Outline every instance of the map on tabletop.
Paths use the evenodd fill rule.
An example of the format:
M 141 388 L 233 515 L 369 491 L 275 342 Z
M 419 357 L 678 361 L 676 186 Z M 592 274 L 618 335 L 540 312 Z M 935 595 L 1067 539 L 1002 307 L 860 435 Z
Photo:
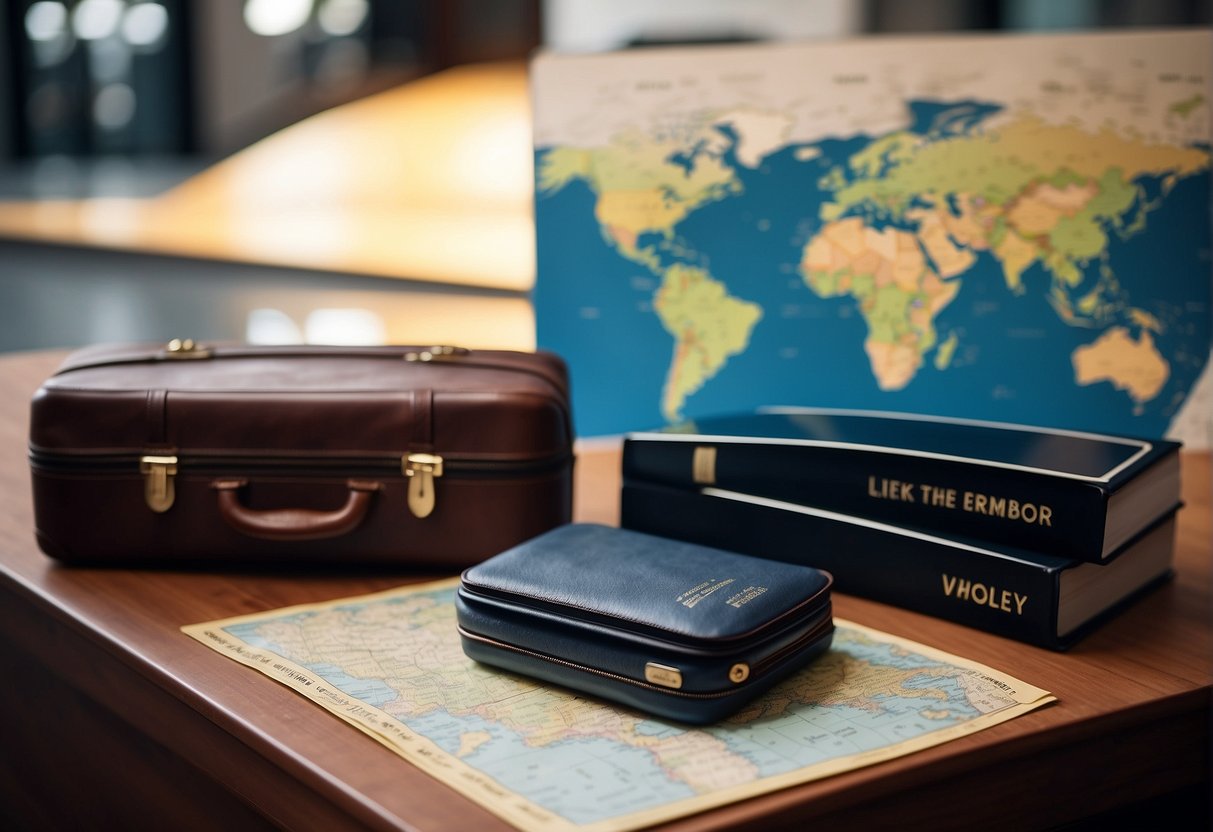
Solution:
M 1126 33 L 880 38 L 842 42 L 639 49 L 604 55 L 542 55 L 532 64 L 538 276 L 534 296 L 539 344 L 570 361 L 578 432 L 583 435 L 614 434 L 763 405 L 805 405 L 914 412 L 1146 436 L 1166 435 L 1201 377 L 1210 385 L 1210 74 L 1213 40 L 1206 29 Z
M 990 668 L 899 638 L 839 620 L 832 650 L 808 668 L 773 689 L 730 719 L 704 729 L 677 725 L 552 686 L 478 665 L 464 655 L 457 633 L 453 600 L 458 579 L 183 627 L 183 631 L 204 644 L 287 685 L 374 738 L 435 777 L 521 829 L 599 832 L 634 829 L 903 755 L 990 727 L 1055 700 L 1050 694 Z

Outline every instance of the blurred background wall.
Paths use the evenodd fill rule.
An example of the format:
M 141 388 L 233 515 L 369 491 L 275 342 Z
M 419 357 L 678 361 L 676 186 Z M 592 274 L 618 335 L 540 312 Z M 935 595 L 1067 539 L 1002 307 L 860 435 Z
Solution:
M 327 341 L 427 339 L 452 328 L 462 342 L 526 347 L 535 337 L 525 286 L 533 273 L 525 62 L 537 49 L 593 51 L 683 43 L 838 38 L 879 33 L 1072 30 L 1210 24 L 1208 0 L 497 0 L 0 0 L 0 351 L 73 346 L 100 340 L 163 340 L 174 337 Z M 471 179 L 475 171 L 409 168 L 409 176 L 443 183 L 421 203 L 404 205 L 402 184 L 381 173 L 384 155 L 360 159 L 374 187 L 336 185 L 333 161 L 358 152 L 314 143 L 288 173 L 306 187 L 282 188 L 283 147 L 258 140 L 336 106 L 418 86 L 469 65 L 509 65 L 502 85 L 467 79 L 462 88 L 483 89 L 479 98 L 443 99 L 445 125 L 412 115 L 449 89 L 436 83 L 424 103 L 393 97 L 395 123 L 387 130 L 379 110 L 359 111 L 344 135 L 377 133 L 378 149 L 392 159 L 405 155 L 408 136 L 428 135 L 427 154 L 447 147 L 450 167 L 474 158 L 517 160 L 495 186 L 464 194 L 449 181 Z M 454 257 L 498 256 L 507 249 L 517 253 L 513 288 L 489 292 L 491 303 L 475 305 L 468 287 L 438 288 L 393 248 L 374 252 L 390 271 L 347 265 L 353 240 L 397 244 L 406 226 L 426 249 L 436 249 L 430 223 L 484 208 L 503 214 L 512 248 L 488 244 L 482 215 L 463 218 L 479 241 L 457 236 Z M 133 229 L 160 243 L 167 229 L 208 223 L 271 242 L 279 230 L 293 231 L 287 261 L 243 260 L 227 251 L 173 251 L 171 246 L 124 246 Z M 237 177 L 244 211 L 224 217 L 219 187 L 230 189 Z M 321 261 L 312 255 L 340 233 L 347 262 Z M 177 196 L 187 184 L 172 217 L 142 197 Z M 482 148 L 456 148 L 450 131 L 471 129 Z M 468 128 L 468 107 L 494 122 Z M 202 190 L 207 197 L 183 214 L 179 209 Z
M 1201 0 L 913 0 L 664 0 L 293 0 L 0 0 L 0 195 L 44 196 L 153 190 L 312 113 L 461 63 L 524 58 L 541 45 L 563 50 L 605 50 L 645 44 L 828 37 L 867 33 L 975 30 L 1030 30 L 1209 24 L 1210 4 Z
M 40 197 L 156 189 L 308 115 L 457 64 L 524 56 L 540 43 L 540 8 L 534 0 L 453 0 L 449 2 L 396 2 L 392 0 L 2 0 L 0 19 L 0 169 L 7 169 L 7 194 Z

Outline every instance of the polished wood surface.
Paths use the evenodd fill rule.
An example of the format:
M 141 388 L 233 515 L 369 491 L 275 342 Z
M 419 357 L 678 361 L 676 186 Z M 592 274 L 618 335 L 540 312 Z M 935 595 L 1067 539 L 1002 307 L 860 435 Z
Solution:
M 36 353 L 0 358 L 0 659 L 3 663 L 0 798 L 10 816 L 52 828 L 124 824 L 131 828 L 508 829 L 506 824 L 290 690 L 192 641 L 177 629 L 184 624 L 384 589 L 434 575 L 346 570 L 245 573 L 60 568 L 35 549 L 25 448 L 28 398 L 62 355 Z M 1185 509 L 1180 514 L 1177 576 L 1062 655 L 873 602 L 838 595 L 836 615 L 984 662 L 1056 694 L 1059 702 L 983 732 L 899 759 L 774 793 L 669 824 L 670 829 L 778 828 L 828 822 L 830 829 L 1045 829 L 1114 810 L 1119 818 L 1143 805 L 1191 828 L 1207 827 L 1213 639 L 1210 617 L 1211 544 L 1209 455 L 1188 453 L 1183 460 Z M 618 507 L 618 449 L 608 442 L 579 449 L 576 518 L 615 523 Z

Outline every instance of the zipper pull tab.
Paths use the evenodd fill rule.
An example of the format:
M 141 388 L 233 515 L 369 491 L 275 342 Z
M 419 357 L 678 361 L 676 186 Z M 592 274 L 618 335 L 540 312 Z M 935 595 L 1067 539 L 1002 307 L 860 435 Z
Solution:
M 402 460 L 402 469 L 405 476 L 409 478 L 407 501 L 411 512 L 416 518 L 425 518 L 431 514 L 435 506 L 434 478 L 443 476 L 443 458 L 438 455 L 422 453 L 413 453 L 405 456 Z
M 173 477 L 178 471 L 176 456 L 166 456 L 144 455 L 140 461 L 140 469 L 145 481 L 145 501 L 151 510 L 158 513 L 166 512 L 173 504 L 175 497 L 175 489 Z

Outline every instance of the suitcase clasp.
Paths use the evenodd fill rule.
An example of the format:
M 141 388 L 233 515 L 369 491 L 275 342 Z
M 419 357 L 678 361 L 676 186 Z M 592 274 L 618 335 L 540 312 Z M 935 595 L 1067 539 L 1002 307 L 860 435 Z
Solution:
M 180 360 L 199 359 L 206 359 L 211 357 L 212 351 L 202 344 L 188 338 L 186 339 L 173 339 L 166 345 L 163 356 L 168 359 Z
M 151 510 L 158 513 L 163 513 L 171 507 L 175 498 L 175 490 L 173 476 L 178 473 L 177 456 L 167 456 L 145 455 L 140 459 L 140 472 L 144 475 L 145 490 L 145 501 Z
M 434 478 L 443 476 L 443 458 L 438 455 L 423 453 L 411 453 L 402 458 L 402 469 L 405 476 L 409 478 L 407 501 L 412 514 L 419 518 L 424 518 L 431 514 L 435 506 Z
M 404 360 L 411 362 L 429 362 L 457 356 L 466 356 L 470 351 L 465 348 L 447 345 L 436 345 L 417 351 L 411 351 L 404 354 Z

